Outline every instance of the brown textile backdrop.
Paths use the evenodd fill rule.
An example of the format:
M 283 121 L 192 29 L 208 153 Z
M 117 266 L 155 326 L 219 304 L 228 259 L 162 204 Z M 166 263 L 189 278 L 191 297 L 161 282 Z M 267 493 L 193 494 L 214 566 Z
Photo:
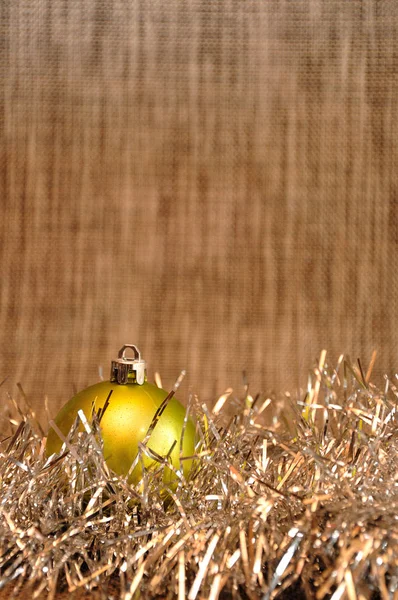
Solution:
M 240 392 L 242 369 L 246 369 L 254 390 L 293 389 L 306 383 L 306 374 L 323 347 L 334 362 L 343 351 L 368 364 L 373 349 L 378 349 L 378 375 L 398 368 L 397 338 L 398 252 L 398 114 L 397 109 L 398 1 L 387 0 L 2 0 L 0 41 L 1 129 L 1 350 L 0 379 L 9 376 L 0 393 L 17 393 L 18 380 L 41 415 L 46 394 L 54 409 L 77 389 L 96 381 L 100 364 L 107 376 L 109 361 L 125 341 L 137 344 L 153 370 L 159 370 L 169 388 L 183 367 L 188 370 L 187 383 L 206 400 L 230 385 Z

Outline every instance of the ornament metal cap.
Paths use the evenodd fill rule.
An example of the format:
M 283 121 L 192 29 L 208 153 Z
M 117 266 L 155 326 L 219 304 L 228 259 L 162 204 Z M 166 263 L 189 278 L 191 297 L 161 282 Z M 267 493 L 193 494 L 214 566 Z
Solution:
M 111 372 L 110 381 L 120 384 L 131 384 L 135 383 L 141 385 L 145 382 L 146 361 L 142 360 L 140 352 L 136 346 L 131 344 L 125 344 L 119 351 L 117 359 L 111 362 Z M 124 355 L 127 349 L 133 350 L 134 354 L 134 358 L 129 358 Z

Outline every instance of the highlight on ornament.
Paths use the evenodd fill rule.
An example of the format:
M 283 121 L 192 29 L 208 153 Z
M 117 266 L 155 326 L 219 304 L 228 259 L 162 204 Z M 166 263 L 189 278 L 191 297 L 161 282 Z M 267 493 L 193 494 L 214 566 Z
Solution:
M 144 362 L 135 346 L 125 346 L 112 364 L 110 380 L 83 390 L 65 405 L 55 419 L 46 438 L 30 407 L 22 408 L 10 397 L 9 434 L 1 441 L 0 536 L 0 584 L 8 598 L 21 592 L 31 598 L 76 592 L 123 600 L 155 598 L 202 599 L 357 599 L 396 598 L 398 587 L 398 438 L 396 378 L 385 377 L 382 386 L 372 383 L 373 356 L 366 370 L 343 355 L 333 364 L 324 351 L 310 373 L 306 390 L 276 395 L 251 394 L 246 384 L 241 395 L 228 390 L 210 407 L 192 393 L 183 406 L 170 394 L 147 383 Z

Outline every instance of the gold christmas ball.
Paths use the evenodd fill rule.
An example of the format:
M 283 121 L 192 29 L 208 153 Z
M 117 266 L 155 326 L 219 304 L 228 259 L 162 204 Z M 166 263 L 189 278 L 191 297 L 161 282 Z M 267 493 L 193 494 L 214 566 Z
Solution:
M 195 452 L 195 426 L 190 418 L 184 426 L 186 411 L 182 404 L 172 396 L 165 404 L 168 392 L 146 381 L 145 364 L 135 346 L 125 344 L 119 353 L 118 359 L 112 362 L 111 380 L 98 383 L 83 390 L 66 403 L 55 418 L 55 423 L 66 438 L 79 410 L 83 411 L 89 423 L 93 413 L 100 414 L 100 428 L 103 441 L 103 453 L 108 466 L 119 475 L 127 475 L 139 451 L 138 444 L 146 438 L 156 415 L 158 417 L 146 443 L 147 448 L 152 452 L 150 457 L 144 452 L 129 476 L 129 482 L 135 484 L 142 479 L 142 462 L 147 470 L 159 467 L 161 462 L 157 456 L 171 463 L 176 470 L 182 469 L 185 477 L 189 477 L 193 459 L 181 460 L 185 457 L 192 457 Z M 45 450 L 48 456 L 59 452 L 63 443 L 54 429 L 50 429 Z M 163 483 L 174 488 L 178 480 L 176 475 L 167 465 L 164 469 Z M 125 352 L 128 347 L 134 349 L 135 355 L 134 359 L 125 358 Z M 182 448 L 180 447 L 183 433 Z

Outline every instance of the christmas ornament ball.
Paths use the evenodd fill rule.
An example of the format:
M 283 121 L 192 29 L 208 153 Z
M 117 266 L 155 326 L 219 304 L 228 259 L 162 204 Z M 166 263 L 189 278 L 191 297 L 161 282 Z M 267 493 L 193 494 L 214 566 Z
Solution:
M 83 411 L 88 421 L 91 421 L 93 411 L 99 415 L 104 457 L 109 467 L 116 473 L 123 476 L 127 475 L 139 451 L 139 445 L 148 434 L 149 427 L 154 426 L 146 443 L 147 448 L 155 453 L 148 457 L 144 452 L 129 477 L 129 483 L 136 484 L 142 479 L 142 462 L 147 470 L 160 467 L 160 461 L 156 460 L 156 454 L 170 462 L 176 470 L 183 469 L 184 476 L 188 478 L 192 465 L 192 459 L 180 460 L 185 457 L 192 457 L 195 452 L 195 426 L 190 418 L 184 423 L 186 411 L 180 402 L 173 397 L 164 402 L 168 395 L 166 391 L 147 382 L 146 377 L 145 365 L 136 346 L 127 344 L 120 350 L 118 360 L 112 361 L 111 380 L 101 382 L 84 389 L 63 406 L 55 419 L 55 423 L 62 433 L 66 437 L 77 416 L 79 410 Z M 60 452 L 63 442 L 52 427 L 47 435 L 46 452 L 48 456 Z M 164 467 L 163 484 L 174 486 L 178 478 L 169 467 Z M 134 359 L 127 359 L 124 352 L 129 348 L 134 351 Z M 154 416 L 158 417 L 154 425 Z

